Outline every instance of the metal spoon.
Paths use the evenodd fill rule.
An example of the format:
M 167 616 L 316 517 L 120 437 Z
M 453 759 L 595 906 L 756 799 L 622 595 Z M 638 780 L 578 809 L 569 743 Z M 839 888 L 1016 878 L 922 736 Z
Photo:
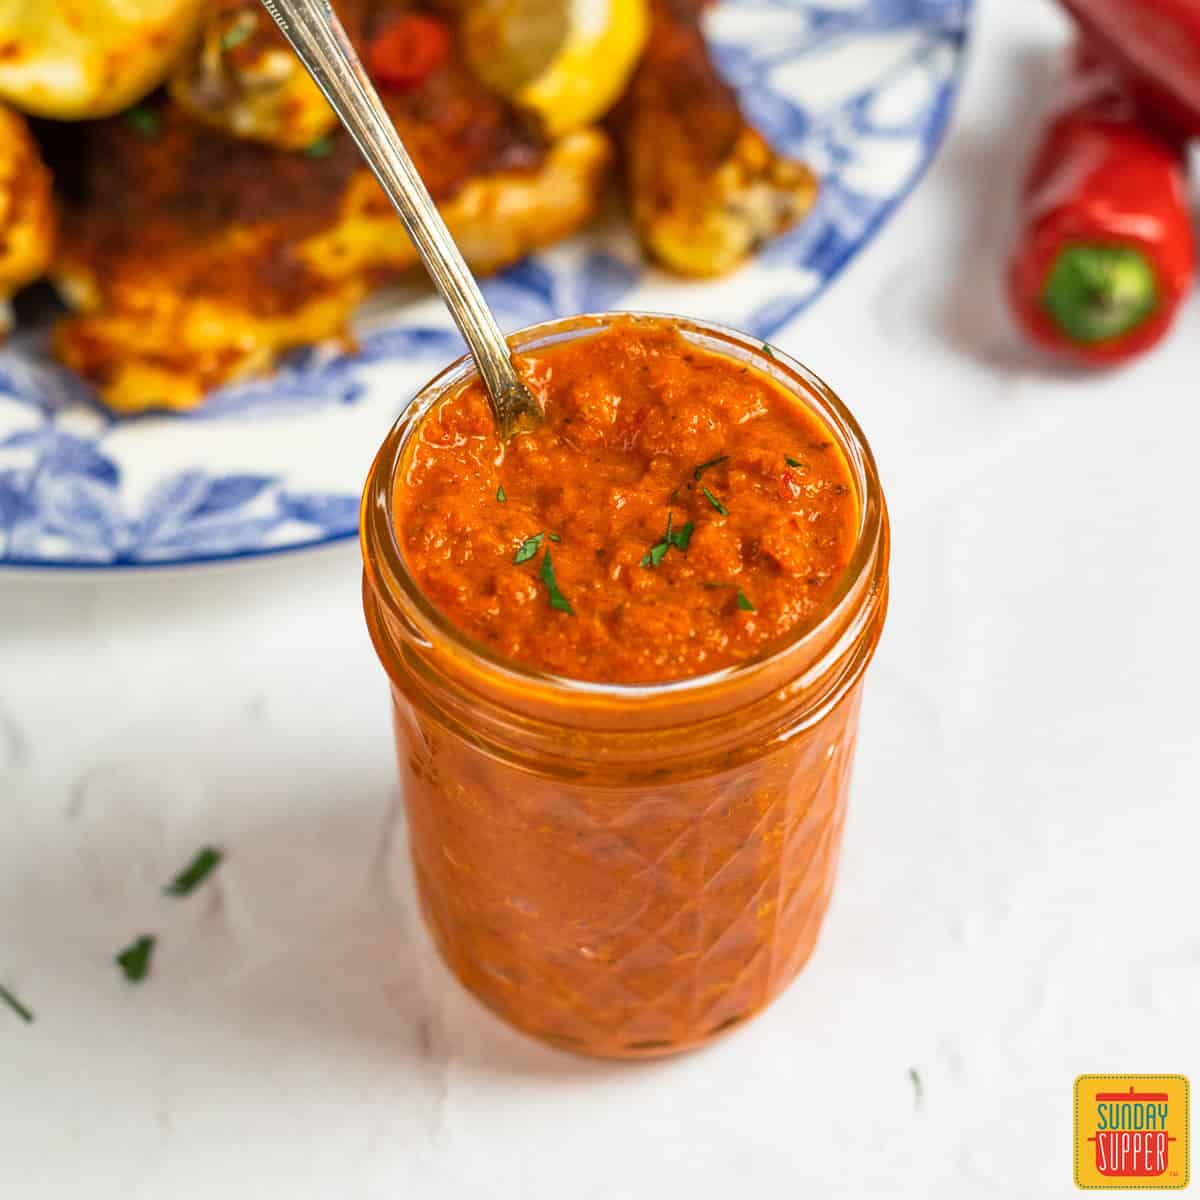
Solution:
M 543 418 L 539 403 L 517 376 L 506 341 L 475 280 L 442 219 L 328 0 L 262 0 L 263 4 L 333 108 L 398 213 L 433 282 L 446 303 L 475 360 L 489 396 L 501 439 L 506 440 L 520 427 Z

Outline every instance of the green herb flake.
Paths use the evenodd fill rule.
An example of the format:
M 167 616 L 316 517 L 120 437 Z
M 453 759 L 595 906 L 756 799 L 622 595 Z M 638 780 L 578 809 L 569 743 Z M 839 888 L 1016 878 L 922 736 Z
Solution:
M 8 989 L 0 984 L 0 998 L 24 1023 L 34 1023 L 34 1013 L 27 1007 Z
M 547 588 L 551 608 L 574 616 L 574 611 L 570 603 L 559 589 L 555 576 L 550 550 L 547 548 L 544 555 L 540 572 L 540 578 Z
M 555 533 L 549 533 L 548 536 L 550 541 L 557 543 L 561 542 L 561 536 Z
M 497 487 L 496 496 L 496 500 L 500 503 L 506 503 L 507 497 L 505 490 L 502 485 Z
M 514 564 L 521 564 L 528 561 L 536 556 L 542 544 L 544 534 L 540 532 L 523 540 L 513 559 Z
M 694 530 L 694 522 L 690 521 L 670 535 L 670 540 L 673 545 L 682 552 L 686 552 L 689 546 L 691 537 Z
M 156 942 L 154 935 L 142 935 L 134 942 L 117 954 L 114 961 L 121 967 L 127 981 L 134 983 L 141 982 L 149 972 L 150 963 Z
M 331 156 L 334 146 L 333 137 L 326 135 L 313 141 L 303 148 L 303 155 L 313 159 L 321 159 Z
M 658 567 L 673 543 L 673 512 L 669 512 L 666 533 L 660 541 L 654 544 L 641 561 L 640 565 L 644 567 Z
M 222 36 L 220 40 L 220 46 L 223 51 L 229 51 L 246 42 L 253 34 L 256 24 L 254 13 L 242 13 L 237 22 L 228 29 Z
M 785 456 L 785 461 L 788 466 L 795 468 L 802 468 L 802 462 L 789 456 Z
M 694 469 L 693 476 L 695 480 L 699 481 L 704 471 L 727 461 L 730 456 L 728 454 L 719 456 L 699 465 Z
M 776 358 L 775 354 L 772 348 L 768 343 L 764 342 L 761 346 L 761 351 L 773 360 Z
M 742 590 L 739 588 L 737 592 L 737 605 L 742 611 L 752 612 L 756 611 L 754 606 Z
M 141 137 L 148 140 L 156 138 L 161 131 L 161 118 L 158 112 L 153 109 L 143 106 L 138 106 L 128 110 L 125 114 L 125 120 L 136 133 Z
M 920 1109 L 923 1102 L 923 1082 L 920 1073 L 916 1067 L 910 1067 L 908 1073 L 913 1088 L 914 1096 L 914 1109 Z
M 728 516 L 728 511 L 721 502 L 707 486 L 702 489 L 704 495 L 712 507 L 722 516 Z
M 189 895 L 222 861 L 223 855 L 221 851 L 211 846 L 206 846 L 197 853 L 189 865 L 172 880 L 164 889 L 167 894 L 180 897 Z

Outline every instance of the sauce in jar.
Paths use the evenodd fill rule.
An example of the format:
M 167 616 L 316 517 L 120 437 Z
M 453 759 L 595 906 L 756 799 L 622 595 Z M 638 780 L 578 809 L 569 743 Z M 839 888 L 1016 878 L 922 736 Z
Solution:
M 687 343 L 670 327 L 626 320 L 586 339 L 549 346 L 518 361 L 523 377 L 542 401 L 547 420 L 532 432 L 501 444 L 481 383 L 476 379 L 437 402 L 418 428 L 397 482 L 394 506 L 405 558 L 419 586 L 454 625 L 508 659 L 570 678 L 612 683 L 654 683 L 698 675 L 750 657 L 768 643 L 822 616 L 849 560 L 857 532 L 858 503 L 848 465 L 826 426 L 771 378 L 751 366 Z
M 762 1010 L 811 954 L 833 883 L 863 678 L 886 614 L 888 526 L 874 464 L 856 423 L 826 387 L 796 364 L 747 337 L 701 323 L 615 316 L 557 321 L 514 337 L 520 367 L 545 402 L 546 423 L 501 447 L 470 364 L 460 363 L 432 383 L 388 436 L 369 477 L 363 505 L 364 599 L 370 633 L 391 681 L 416 892 L 443 959 L 477 997 L 520 1030 L 580 1052 L 624 1058 L 668 1053 L 700 1044 Z

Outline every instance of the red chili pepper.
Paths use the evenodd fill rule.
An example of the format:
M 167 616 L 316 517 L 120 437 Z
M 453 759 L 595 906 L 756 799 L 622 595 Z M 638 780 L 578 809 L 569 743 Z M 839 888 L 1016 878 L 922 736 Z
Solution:
M 1195 276 L 1195 246 L 1187 200 L 1186 169 L 1182 144 L 1140 124 L 1137 107 L 1107 69 L 1081 69 L 1077 63 L 1067 106 L 1054 117 L 1036 156 L 1026 184 L 1020 234 L 1010 273 L 1010 300 L 1019 323 L 1037 343 L 1092 365 L 1113 365 L 1146 350 L 1166 333 Z
M 449 59 L 451 44 L 449 31 L 443 22 L 433 17 L 417 14 L 405 14 L 387 25 L 371 42 L 368 49 L 369 70 L 376 82 L 382 86 L 405 90 L 416 90 Z
M 1061 0 L 1076 19 L 1094 49 L 1120 70 L 1124 83 L 1139 103 L 1156 113 L 1187 135 L 1200 135 L 1200 5 L 1194 0 Z

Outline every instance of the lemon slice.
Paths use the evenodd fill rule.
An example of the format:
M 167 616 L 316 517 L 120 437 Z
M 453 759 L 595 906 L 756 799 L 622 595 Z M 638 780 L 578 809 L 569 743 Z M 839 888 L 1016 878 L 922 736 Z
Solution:
M 29 113 L 61 119 L 104 117 L 135 102 L 162 81 L 176 55 L 193 36 L 206 0 L 0 0 L 0 96 Z
M 649 28 L 649 0 L 481 0 L 467 9 L 463 25 L 464 49 L 472 69 L 484 83 L 533 115 L 547 136 L 553 139 L 590 123 L 604 114 L 622 94 L 644 48 Z

